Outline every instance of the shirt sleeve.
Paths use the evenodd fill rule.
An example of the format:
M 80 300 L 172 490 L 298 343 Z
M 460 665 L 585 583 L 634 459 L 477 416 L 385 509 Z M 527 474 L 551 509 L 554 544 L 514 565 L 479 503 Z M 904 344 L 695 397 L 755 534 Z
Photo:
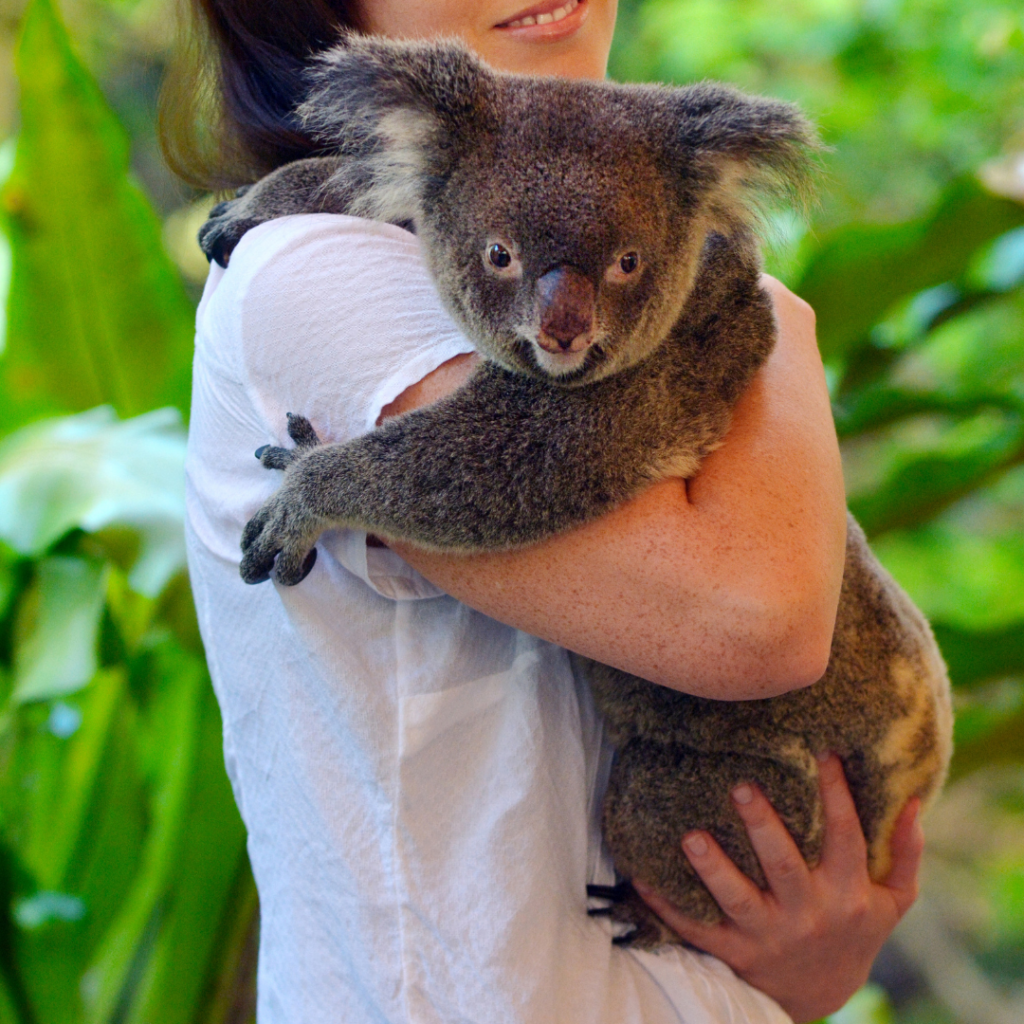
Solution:
M 245 378 L 270 423 L 284 427 L 284 412 L 306 415 L 326 440 L 344 441 L 373 429 L 384 407 L 447 360 L 474 349 L 446 312 L 426 269 L 416 236 L 396 227 L 352 217 L 322 214 L 283 218 L 261 226 L 244 237 L 231 262 L 247 279 L 241 321 Z M 259 266 L 249 270 L 253 255 Z

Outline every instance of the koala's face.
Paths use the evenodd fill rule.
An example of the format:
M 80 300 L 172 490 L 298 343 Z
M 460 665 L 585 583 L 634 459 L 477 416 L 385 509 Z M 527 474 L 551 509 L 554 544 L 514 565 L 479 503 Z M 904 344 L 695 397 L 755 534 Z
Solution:
M 308 131 L 359 166 L 360 193 L 347 207 L 354 213 L 396 223 L 413 222 L 443 300 L 484 356 L 509 369 L 571 386 L 605 377 L 642 361 L 668 337 L 688 298 L 708 233 L 748 231 L 755 191 L 797 192 L 808 168 L 807 151 L 815 146 L 814 131 L 791 105 L 746 96 L 709 82 L 682 89 L 520 77 L 491 71 L 461 45 L 452 41 L 404 42 L 349 35 L 322 57 L 313 72 L 311 97 L 298 112 Z
M 666 173 L 637 131 L 609 125 L 586 109 L 565 111 L 557 118 L 541 116 L 537 109 L 551 99 L 533 82 L 507 104 L 499 131 L 488 133 L 459 162 L 444 184 L 425 203 L 417 226 L 430 267 L 448 307 L 484 355 L 511 370 L 574 385 L 608 376 L 644 359 L 666 338 L 686 299 L 708 228 L 698 208 Z

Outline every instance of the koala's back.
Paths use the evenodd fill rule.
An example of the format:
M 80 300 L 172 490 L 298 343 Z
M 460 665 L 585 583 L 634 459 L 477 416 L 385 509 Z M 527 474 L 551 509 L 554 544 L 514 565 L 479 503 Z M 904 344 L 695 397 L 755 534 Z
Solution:
M 927 803 L 941 787 L 952 750 L 952 717 L 948 677 L 927 622 L 870 551 L 860 527 L 850 517 L 843 584 L 828 669 L 819 683 L 767 700 L 726 702 L 703 699 L 658 686 L 594 662 L 583 664 L 619 755 L 605 806 L 605 833 L 620 872 L 649 880 L 692 915 L 713 922 L 721 914 L 679 850 L 679 836 L 694 828 L 708 829 L 745 872 L 763 885 L 765 879 L 728 795 L 740 781 L 756 781 L 775 806 L 810 863 L 816 863 L 822 848 L 823 826 L 814 754 L 833 751 L 841 757 L 869 847 L 869 871 L 876 880 L 888 874 L 890 841 L 895 820 L 908 799 L 916 795 Z

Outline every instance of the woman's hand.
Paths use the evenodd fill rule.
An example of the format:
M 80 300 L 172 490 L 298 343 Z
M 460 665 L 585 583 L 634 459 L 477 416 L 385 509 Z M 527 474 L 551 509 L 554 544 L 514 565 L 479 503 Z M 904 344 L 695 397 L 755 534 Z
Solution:
M 883 883 L 873 883 L 868 876 L 865 840 L 839 759 L 833 755 L 820 763 L 820 784 L 826 827 L 823 855 L 818 867 L 810 870 L 779 817 L 763 795 L 753 786 L 738 786 L 732 796 L 769 883 L 769 891 L 762 891 L 740 871 L 706 832 L 692 832 L 682 839 L 684 852 L 727 916 L 724 922 L 715 926 L 694 922 L 635 879 L 633 885 L 654 911 L 687 942 L 720 958 L 749 983 L 774 998 L 799 1024 L 838 1010 L 866 980 L 875 955 L 917 896 L 917 874 L 923 848 L 923 834 L 918 819 L 919 799 L 910 800 L 898 819 L 892 841 L 892 869 Z

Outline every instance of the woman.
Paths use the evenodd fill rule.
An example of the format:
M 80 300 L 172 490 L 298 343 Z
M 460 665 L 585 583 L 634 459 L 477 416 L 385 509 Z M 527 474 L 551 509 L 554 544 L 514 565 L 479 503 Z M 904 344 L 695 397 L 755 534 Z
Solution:
M 597 523 L 527 550 L 462 558 L 382 546 L 351 530 L 324 535 L 314 572 L 297 588 L 245 588 L 237 573 L 240 528 L 278 483 L 250 455 L 258 445 L 283 441 L 285 412 L 304 413 L 323 436 L 340 441 L 460 386 L 476 358 L 440 307 L 411 236 L 396 227 L 329 215 L 306 215 L 264 224 L 244 237 L 225 273 L 214 267 L 199 310 L 189 466 L 189 543 L 192 578 L 212 674 L 224 715 L 226 761 L 244 819 L 261 900 L 260 1021 L 757 1021 L 810 1020 L 835 1009 L 862 983 L 876 951 L 913 898 L 922 837 L 909 805 L 896 832 L 893 873 L 883 886 L 869 882 L 860 828 L 836 758 L 821 763 L 828 835 L 823 863 L 810 872 L 761 793 L 742 785 L 732 794 L 772 886 L 763 894 L 738 872 L 706 834 L 685 836 L 686 853 L 729 917 L 715 929 L 688 921 L 652 893 L 645 898 L 682 936 L 729 964 L 673 946 L 653 955 L 614 948 L 605 924 L 585 916 L 585 885 L 610 879 L 595 814 L 609 759 L 586 689 L 571 677 L 566 646 L 668 686 L 723 700 L 769 696 L 815 681 L 826 664 L 842 569 L 844 525 L 840 468 L 810 310 L 768 278 L 780 325 L 779 347 L 740 404 L 727 442 L 690 482 L 666 481 Z M 457 34 L 493 65 L 510 71 L 603 77 L 616 13 L 614 0 L 289 0 L 198 0 L 219 58 L 220 149 L 205 164 L 205 183 L 238 183 L 313 150 L 290 114 L 302 91 L 301 65 L 310 51 L 330 43 L 339 25 L 405 38 Z

